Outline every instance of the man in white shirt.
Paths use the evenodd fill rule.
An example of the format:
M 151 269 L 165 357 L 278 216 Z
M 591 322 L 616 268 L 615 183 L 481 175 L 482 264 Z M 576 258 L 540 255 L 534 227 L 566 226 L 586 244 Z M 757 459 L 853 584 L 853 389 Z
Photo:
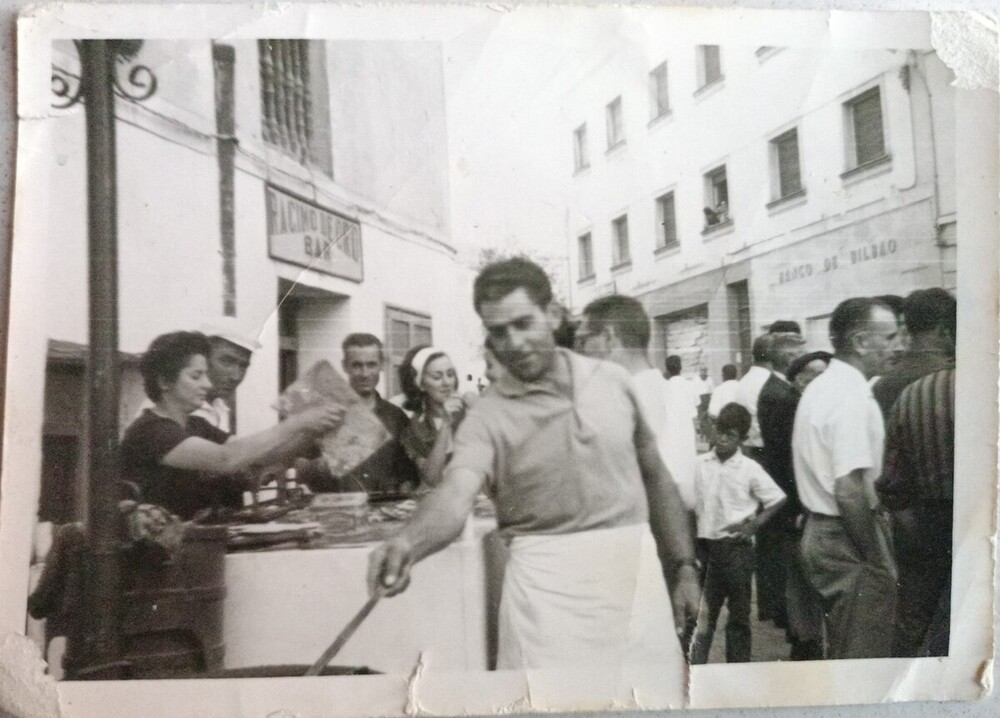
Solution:
M 754 555 L 753 536 L 785 502 L 785 495 L 758 463 L 742 455 L 739 448 L 750 427 L 750 413 L 736 402 L 724 406 L 716 422 L 714 450 L 699 457 L 695 477 L 698 548 L 704 574 L 703 603 L 691 651 L 691 663 L 706 663 L 721 608 L 727 601 L 729 614 L 726 627 L 726 646 L 727 662 L 748 662 L 751 658 L 751 633 L 750 616 Z
M 679 490 L 687 511 L 692 513 L 694 506 L 693 478 L 696 453 L 694 422 L 695 408 L 685 380 L 678 378 L 683 384 L 681 398 L 672 401 L 669 384 L 649 360 L 650 322 L 641 304 L 635 299 L 622 295 L 611 295 L 591 302 L 583 311 L 584 319 L 576 334 L 576 350 L 584 355 L 617 363 L 630 373 L 646 421 L 656 436 L 660 454 Z
M 698 376 L 692 378 L 696 394 L 700 397 L 711 394 L 714 388 L 714 383 L 708 375 L 708 369 L 704 366 L 700 366 L 698 372 Z
M 878 511 L 874 483 L 883 468 L 884 420 L 867 381 L 879 373 L 896 346 L 898 327 L 895 316 L 889 307 L 872 298 L 852 298 L 838 305 L 831 316 L 829 330 L 835 354 L 827 369 L 808 385 L 797 408 L 793 432 L 793 464 L 799 498 L 808 513 L 801 544 L 806 576 L 822 598 L 827 630 L 827 658 L 890 657 L 897 572 L 889 547 L 885 521 Z
M 739 383 L 737 379 L 738 373 L 737 367 L 732 364 L 726 364 L 722 370 L 723 382 L 712 391 L 708 409 L 709 416 L 713 419 L 717 418 L 722 407 L 737 400 L 737 394 Z
M 757 409 L 760 393 L 764 385 L 771 376 L 771 367 L 770 360 L 773 338 L 773 334 L 765 334 L 755 340 L 752 347 L 752 358 L 753 364 L 744 376 L 738 382 L 736 401 L 750 412 L 751 418 L 751 427 L 748 435 L 743 445 L 743 452 L 748 456 L 759 462 L 763 461 L 763 441 L 757 416 Z

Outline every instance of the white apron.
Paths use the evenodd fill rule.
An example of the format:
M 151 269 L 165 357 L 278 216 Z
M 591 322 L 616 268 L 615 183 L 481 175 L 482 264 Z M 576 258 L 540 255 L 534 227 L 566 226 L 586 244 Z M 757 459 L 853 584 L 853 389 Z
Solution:
M 505 571 L 499 621 L 498 669 L 600 666 L 610 670 L 624 666 L 657 665 L 683 676 L 685 662 L 675 630 L 671 605 L 650 528 L 645 524 L 557 535 L 519 536 L 511 540 L 509 561 Z

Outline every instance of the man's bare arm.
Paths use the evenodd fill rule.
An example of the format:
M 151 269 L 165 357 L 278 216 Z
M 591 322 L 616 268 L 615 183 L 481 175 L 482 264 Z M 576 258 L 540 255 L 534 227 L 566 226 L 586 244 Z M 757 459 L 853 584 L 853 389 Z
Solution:
M 648 502 L 650 524 L 673 605 L 674 619 L 679 632 L 685 629 L 685 625 L 696 619 L 700 597 L 693 541 L 687 512 L 676 484 L 662 460 L 652 433 L 640 415 L 638 419 L 635 440 L 637 455 Z
M 483 480 L 473 471 L 458 467 L 447 469 L 440 485 L 422 499 L 414 515 L 400 534 L 377 547 L 369 557 L 368 584 L 370 595 L 380 591 L 390 596 L 403 591 L 409 583 L 412 565 L 447 546 L 460 535 L 466 518 L 471 511 Z
M 865 486 L 864 472 L 859 468 L 844 476 L 836 478 L 834 489 L 834 496 L 847 532 L 855 544 L 863 559 L 870 562 L 878 563 L 881 552 L 873 514 Z

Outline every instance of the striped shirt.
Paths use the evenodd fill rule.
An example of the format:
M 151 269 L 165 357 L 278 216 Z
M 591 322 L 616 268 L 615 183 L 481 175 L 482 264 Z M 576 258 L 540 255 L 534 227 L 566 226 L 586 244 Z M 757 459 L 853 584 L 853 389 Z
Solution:
M 928 375 L 907 386 L 894 404 L 887 421 L 887 438 L 884 471 L 878 487 L 883 503 L 892 510 L 906 508 L 918 503 L 949 501 L 953 499 L 954 468 L 955 368 L 945 368 Z

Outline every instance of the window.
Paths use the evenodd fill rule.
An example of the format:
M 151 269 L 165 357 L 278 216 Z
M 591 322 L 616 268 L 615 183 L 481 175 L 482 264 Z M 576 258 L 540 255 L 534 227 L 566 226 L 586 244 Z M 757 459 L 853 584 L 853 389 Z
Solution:
M 300 162 L 311 161 L 332 173 L 325 61 L 322 43 L 308 40 L 273 40 L 258 40 L 259 66 L 261 86 L 262 132 L 264 141 Z
M 385 376 L 386 396 L 393 396 L 401 391 L 399 383 L 399 369 L 406 354 L 412 347 L 423 344 L 432 345 L 432 322 L 430 317 L 396 308 L 387 307 L 385 311 L 386 330 L 384 347 L 387 366 Z
M 674 192 L 669 192 L 656 199 L 657 224 L 658 230 L 656 249 L 676 248 L 679 244 L 676 229 L 675 209 Z
M 782 134 L 770 142 L 773 183 L 772 181 L 772 193 L 776 199 L 786 198 L 799 193 L 803 190 L 800 171 L 797 129 L 793 129 Z
M 713 45 L 700 45 L 697 49 L 698 77 L 698 85 L 699 89 L 712 84 L 722 79 L 721 59 L 719 46 Z
M 574 167 L 575 171 L 579 171 L 590 166 L 587 136 L 587 128 L 585 122 L 575 130 L 573 138 L 574 142 Z
M 628 223 L 627 214 L 617 218 L 612 221 L 612 268 L 630 263 Z
M 594 277 L 592 235 L 588 232 L 578 237 L 578 265 L 579 279 L 584 280 Z
M 731 221 L 728 205 L 728 188 L 726 167 L 724 165 L 705 174 L 705 183 L 706 205 L 704 210 L 706 229 Z
M 607 140 L 608 150 L 625 141 L 623 118 L 622 103 L 620 95 L 607 105 L 606 110 Z
M 656 119 L 670 113 L 667 77 L 667 67 L 666 62 L 662 63 L 649 73 L 650 113 L 651 119 Z
M 858 168 L 887 158 L 884 136 L 880 89 L 875 87 L 848 101 L 845 105 L 849 143 L 848 151 L 851 168 Z

